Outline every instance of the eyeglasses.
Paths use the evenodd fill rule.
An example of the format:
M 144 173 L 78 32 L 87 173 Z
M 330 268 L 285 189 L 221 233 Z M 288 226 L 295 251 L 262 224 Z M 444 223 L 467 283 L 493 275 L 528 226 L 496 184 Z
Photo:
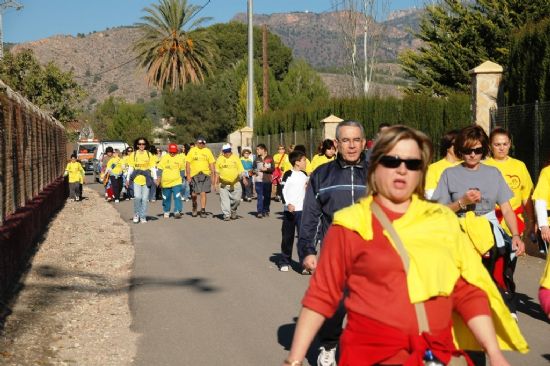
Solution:
M 462 154 L 465 155 L 471 155 L 472 152 L 476 154 L 476 155 L 483 154 L 483 148 L 481 147 L 477 147 L 479 148 L 465 148 L 461 149 Z
M 402 159 L 397 156 L 393 156 L 385 155 L 380 158 L 379 163 L 383 166 L 387 168 L 398 168 L 403 162 L 408 170 L 415 171 L 420 170 L 422 166 L 422 159 Z
M 204 142 L 198 142 L 199 145 L 203 145 L 206 143 Z

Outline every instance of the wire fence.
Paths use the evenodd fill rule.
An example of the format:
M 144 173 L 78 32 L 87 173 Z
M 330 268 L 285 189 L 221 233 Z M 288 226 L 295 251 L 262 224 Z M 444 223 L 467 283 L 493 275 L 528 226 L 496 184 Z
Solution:
M 317 147 L 323 140 L 323 129 L 321 128 L 317 129 L 312 128 L 302 131 L 282 132 L 277 134 L 273 134 L 260 136 L 254 135 L 253 140 L 256 147 L 259 143 L 263 143 L 267 146 L 269 154 L 276 154 L 278 145 L 285 145 L 287 148 L 291 145 L 304 145 L 306 148 L 308 158 L 311 159 L 317 152 Z
M 525 163 L 534 181 L 536 181 L 542 167 L 548 163 L 550 158 L 550 102 L 536 102 L 534 103 L 517 106 L 504 107 L 491 110 L 491 130 L 496 127 L 502 127 L 510 131 L 512 136 L 513 144 L 511 151 L 511 155 Z
M 65 129 L 61 123 L 39 109 L 0 81 L 0 227 L 7 217 L 15 212 L 40 193 L 44 188 L 62 175 L 66 161 L 66 136 Z

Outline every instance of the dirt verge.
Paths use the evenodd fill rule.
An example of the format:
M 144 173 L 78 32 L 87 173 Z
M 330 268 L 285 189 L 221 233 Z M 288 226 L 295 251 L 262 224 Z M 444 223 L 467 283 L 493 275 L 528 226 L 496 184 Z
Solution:
M 0 338 L 0 365 L 130 365 L 136 353 L 137 335 L 130 331 L 131 317 L 128 302 L 129 285 L 134 255 L 129 225 L 120 217 L 117 211 L 96 192 L 85 187 L 84 192 L 85 199 L 79 202 L 67 202 L 63 209 L 53 218 L 33 259 L 31 267 L 21 283 L 21 290 L 12 305 L 12 313 L 7 319 Z

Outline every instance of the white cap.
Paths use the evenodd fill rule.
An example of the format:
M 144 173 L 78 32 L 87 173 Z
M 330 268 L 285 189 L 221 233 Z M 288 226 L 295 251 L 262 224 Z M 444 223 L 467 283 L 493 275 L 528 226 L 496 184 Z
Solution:
M 227 144 L 223 144 L 222 149 L 223 152 L 228 152 L 232 150 L 232 148 L 230 144 L 226 143 Z

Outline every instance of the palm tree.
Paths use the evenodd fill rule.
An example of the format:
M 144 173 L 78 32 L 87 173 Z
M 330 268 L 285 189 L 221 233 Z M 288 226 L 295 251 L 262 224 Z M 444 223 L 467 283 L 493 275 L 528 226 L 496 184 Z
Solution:
M 160 0 L 160 3 L 142 9 L 148 14 L 140 18 L 142 22 L 135 24 L 141 30 L 142 36 L 133 45 L 134 51 L 138 53 L 139 64 L 147 70 L 147 80 L 149 85 L 162 89 L 168 86 L 171 90 L 182 89 L 186 83 L 200 83 L 211 72 L 212 66 L 211 62 L 215 59 L 215 44 L 205 37 L 205 32 L 195 31 L 189 32 L 211 18 L 204 17 L 196 19 L 188 28 L 187 24 L 201 8 L 196 5 L 188 4 L 186 0 Z

